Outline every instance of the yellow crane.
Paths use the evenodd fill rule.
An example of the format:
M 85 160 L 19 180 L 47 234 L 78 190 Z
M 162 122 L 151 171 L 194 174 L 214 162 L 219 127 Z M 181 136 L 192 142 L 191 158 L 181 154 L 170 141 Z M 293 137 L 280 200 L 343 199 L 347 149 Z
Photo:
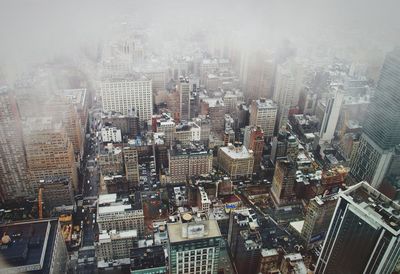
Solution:
M 42 203 L 43 189 L 42 187 L 39 188 L 38 199 L 38 213 L 39 219 L 42 219 L 43 217 L 43 207 Z

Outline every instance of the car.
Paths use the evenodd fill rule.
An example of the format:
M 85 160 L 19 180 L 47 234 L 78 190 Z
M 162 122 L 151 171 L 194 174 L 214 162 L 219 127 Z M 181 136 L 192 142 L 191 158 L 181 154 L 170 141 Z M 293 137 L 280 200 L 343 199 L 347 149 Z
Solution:
M 90 184 L 90 180 L 87 180 L 87 183 Z

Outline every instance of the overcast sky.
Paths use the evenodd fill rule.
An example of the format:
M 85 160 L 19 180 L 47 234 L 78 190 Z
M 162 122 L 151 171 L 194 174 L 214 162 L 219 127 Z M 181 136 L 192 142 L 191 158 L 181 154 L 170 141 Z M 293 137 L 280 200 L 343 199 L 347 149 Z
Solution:
M 106 0 L 86 1 L 28 0 L 1 0 L 0 5 L 0 66 L 5 70 L 22 67 L 28 62 L 40 62 L 60 54 L 67 55 L 75 53 L 82 45 L 94 44 L 102 38 L 108 37 L 112 22 L 121 21 L 126 17 L 130 21 L 134 20 L 144 26 L 156 25 L 179 30 L 184 26 L 195 29 L 205 27 L 210 29 L 217 28 L 227 29 L 241 33 L 251 41 L 286 38 L 291 39 L 305 38 L 312 45 L 323 32 L 333 41 L 348 40 L 354 39 L 341 35 L 343 31 L 355 30 L 364 37 L 361 43 L 366 46 L 376 43 L 392 46 L 397 43 L 400 36 L 400 17 L 397 13 L 400 9 L 400 1 L 396 0 L 244 0 L 240 1 L 230 0 L 203 0 L 199 1 L 187 0 L 148 0 L 144 1 L 132 0 L 104 1 Z M 360 42 L 358 37 L 354 37 L 355 46 Z

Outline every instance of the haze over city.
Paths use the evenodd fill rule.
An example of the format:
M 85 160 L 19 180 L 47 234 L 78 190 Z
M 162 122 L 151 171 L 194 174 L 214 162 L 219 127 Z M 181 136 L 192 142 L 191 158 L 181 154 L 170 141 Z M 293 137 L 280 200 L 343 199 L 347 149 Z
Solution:
M 229 274 L 394 273 L 400 273 L 400 73 L 400 3 L 395 0 L 248 0 L 94 1 L 4 0 L 0 3 L 0 225 L 0 273 L 225 273 Z

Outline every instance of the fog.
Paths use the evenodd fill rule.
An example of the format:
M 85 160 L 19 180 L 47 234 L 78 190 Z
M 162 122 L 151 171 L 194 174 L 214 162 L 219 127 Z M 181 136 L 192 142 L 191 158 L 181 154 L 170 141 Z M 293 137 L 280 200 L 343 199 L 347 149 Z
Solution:
M 377 47 L 387 49 L 392 47 L 398 42 L 400 35 L 400 19 L 397 14 L 400 4 L 397 0 L 311 0 L 291 1 L 287 0 L 213 1 L 154 1 L 62 1 L 40 0 L 3 0 L 0 4 L 0 65 L 4 75 L 14 75 L 20 73 L 33 64 L 47 61 L 52 58 L 62 56 L 73 57 L 84 47 L 95 48 L 100 41 L 106 41 L 120 24 L 125 21 L 136 27 L 146 28 L 152 27 L 155 41 L 162 42 L 179 37 L 183 33 L 194 33 L 200 30 L 210 36 L 215 32 L 226 35 L 233 32 L 245 46 L 265 48 L 279 46 L 282 39 L 288 39 L 298 48 L 319 44 L 323 44 L 328 47 L 344 44 L 354 47 L 365 48 Z

